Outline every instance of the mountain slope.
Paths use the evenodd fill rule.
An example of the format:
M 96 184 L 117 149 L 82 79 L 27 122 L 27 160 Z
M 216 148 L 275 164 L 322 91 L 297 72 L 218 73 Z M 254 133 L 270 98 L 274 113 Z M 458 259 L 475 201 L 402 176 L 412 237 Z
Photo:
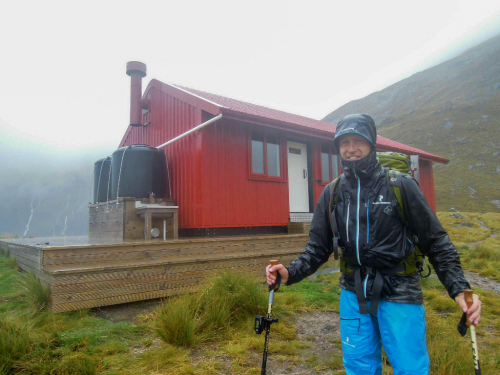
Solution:
M 380 135 L 439 155 L 451 159 L 448 165 L 434 165 L 437 207 L 439 211 L 454 207 L 464 211 L 500 211 L 500 35 L 499 35 L 469 50 L 457 57 L 439 65 L 416 74 L 369 96 L 350 102 L 327 115 L 324 120 L 336 124 L 342 117 L 351 113 L 368 113 L 374 117 Z
M 0 236 L 12 235 L 21 237 L 46 236 L 86 235 L 88 231 L 88 204 L 91 199 L 91 188 L 93 169 L 93 162 L 110 154 L 114 150 L 109 145 L 79 150 L 54 145 L 18 132 L 8 126 L 0 119 L 0 174 L 1 178 L 0 189 Z

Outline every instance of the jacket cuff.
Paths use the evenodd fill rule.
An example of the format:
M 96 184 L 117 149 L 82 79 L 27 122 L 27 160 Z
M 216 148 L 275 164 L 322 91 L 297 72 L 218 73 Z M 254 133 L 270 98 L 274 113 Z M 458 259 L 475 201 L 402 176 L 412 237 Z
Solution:
M 289 274 L 289 276 L 287 282 L 283 285 L 288 286 L 289 286 L 293 284 L 292 280 L 294 272 L 293 267 L 290 265 L 285 267 L 287 270 Z
M 463 283 L 459 282 L 461 283 L 454 283 L 449 289 L 449 293 L 450 297 L 454 300 L 458 294 L 463 293 L 464 288 L 465 289 L 471 289 L 469 282 Z

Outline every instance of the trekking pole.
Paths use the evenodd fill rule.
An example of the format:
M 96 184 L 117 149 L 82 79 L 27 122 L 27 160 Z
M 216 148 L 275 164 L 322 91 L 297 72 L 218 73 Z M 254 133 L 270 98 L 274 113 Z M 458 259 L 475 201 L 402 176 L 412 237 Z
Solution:
M 277 278 L 274 284 L 269 286 L 269 297 L 268 310 L 267 317 L 257 315 L 255 319 L 255 332 L 260 335 L 265 328 L 266 332 L 264 350 L 262 364 L 261 375 L 265 375 L 266 373 L 267 357 L 268 353 L 269 339 L 270 327 L 272 323 L 277 323 L 278 319 L 271 319 L 272 310 L 272 306 L 274 297 L 274 292 L 278 290 L 280 285 L 281 277 L 280 273 L 276 271 L 271 274 Z M 271 260 L 270 263 L 271 267 L 278 264 L 278 260 Z
M 480 363 L 478 353 L 477 341 L 476 336 L 475 326 L 469 322 L 469 315 L 467 315 L 467 320 L 466 322 L 467 326 L 470 326 L 471 341 L 472 347 L 473 356 L 475 372 L 475 375 L 481 375 Z M 470 307 L 473 303 L 473 291 L 465 288 L 464 292 L 465 300 L 468 307 Z

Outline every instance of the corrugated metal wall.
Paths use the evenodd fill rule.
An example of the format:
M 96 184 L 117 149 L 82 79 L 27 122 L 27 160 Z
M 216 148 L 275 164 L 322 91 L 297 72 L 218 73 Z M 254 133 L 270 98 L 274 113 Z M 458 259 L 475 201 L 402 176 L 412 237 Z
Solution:
M 201 189 L 200 179 L 201 137 L 198 131 L 164 148 L 167 156 L 173 197 L 179 206 L 179 228 L 193 228 L 198 226 L 201 217 L 198 193 Z M 200 110 L 156 89 L 152 88 L 148 93 L 148 97 L 151 101 L 151 111 L 149 115 L 150 126 L 132 128 L 128 136 L 124 141 L 122 146 L 138 143 L 143 143 L 156 147 L 202 123 Z
M 433 170 L 432 166 L 432 162 L 420 159 L 419 162 L 420 176 L 420 180 L 419 184 L 421 189 L 426 197 L 427 201 L 434 212 L 436 212 L 436 207 L 434 185 Z
M 201 211 L 203 227 L 277 226 L 287 224 L 289 215 L 288 196 L 288 185 L 286 181 L 263 181 L 249 179 L 248 162 L 248 139 L 250 130 L 248 126 L 234 120 L 223 119 L 203 129 L 202 183 L 203 187 L 201 194 L 203 207 Z M 281 138 L 284 139 L 284 134 L 280 133 Z M 281 172 L 286 174 L 286 169 Z
M 244 125 L 233 120 L 223 119 L 170 145 L 165 147 L 168 160 L 173 197 L 179 205 L 179 228 L 203 228 L 287 225 L 289 216 L 287 182 L 273 182 L 248 180 L 247 142 L 248 130 Z M 121 146 L 137 143 L 143 143 L 153 146 L 158 146 L 209 119 L 209 115 L 196 108 L 153 88 L 148 92 L 148 99 L 151 99 L 150 126 L 132 128 Z

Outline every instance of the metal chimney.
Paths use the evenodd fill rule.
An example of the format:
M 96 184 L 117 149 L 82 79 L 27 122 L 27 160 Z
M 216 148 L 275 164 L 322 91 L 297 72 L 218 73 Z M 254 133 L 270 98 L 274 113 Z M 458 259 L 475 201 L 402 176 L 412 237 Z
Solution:
M 137 61 L 129 61 L 126 66 L 126 74 L 131 77 L 131 83 L 130 120 L 130 126 L 142 126 L 142 109 L 141 105 L 142 87 L 142 78 L 146 76 L 146 66 L 144 63 Z

